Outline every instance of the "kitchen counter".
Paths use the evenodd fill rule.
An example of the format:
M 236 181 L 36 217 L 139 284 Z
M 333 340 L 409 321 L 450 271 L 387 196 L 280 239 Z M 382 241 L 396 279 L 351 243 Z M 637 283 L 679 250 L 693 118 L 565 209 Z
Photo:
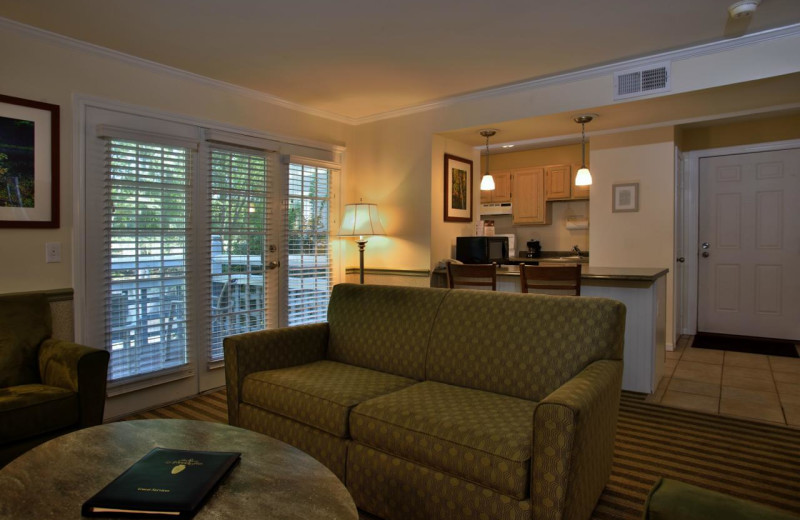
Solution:
M 660 268 L 596 267 L 582 264 L 581 279 L 581 296 L 603 297 L 617 300 L 627 305 L 624 353 L 623 389 L 643 393 L 653 393 L 664 373 L 666 329 L 666 276 L 668 269 Z M 498 267 L 497 291 L 520 292 L 519 265 L 504 265 Z M 438 268 L 432 272 L 431 287 L 447 287 L 447 277 L 445 268 Z M 543 257 L 541 264 L 549 263 Z
M 605 280 L 634 281 L 653 282 L 668 273 L 668 269 L 664 268 L 636 268 L 614 267 L 593 267 L 581 262 L 582 266 L 581 271 L 581 275 L 582 283 L 589 280 Z M 504 265 L 498 267 L 497 276 L 519 276 L 519 267 L 515 265 Z M 555 263 L 550 259 L 539 259 L 540 264 Z M 572 262 L 563 261 L 563 263 L 576 263 Z M 442 273 L 446 270 L 441 269 Z

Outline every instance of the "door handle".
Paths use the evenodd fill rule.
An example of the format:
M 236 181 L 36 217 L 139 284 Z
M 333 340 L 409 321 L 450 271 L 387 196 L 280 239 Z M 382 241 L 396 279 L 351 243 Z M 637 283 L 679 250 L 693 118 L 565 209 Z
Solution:
M 267 268 L 271 270 L 280 267 L 280 262 L 278 261 L 272 261 L 267 264 Z
M 710 243 L 706 242 L 703 242 L 701 245 L 702 249 L 709 249 L 710 247 Z
M 680 263 L 684 263 L 685 262 L 685 258 L 684 257 L 680 257 L 675 260 Z
M 705 250 L 702 254 L 702 257 L 706 258 L 710 256 L 710 253 L 706 251 Z

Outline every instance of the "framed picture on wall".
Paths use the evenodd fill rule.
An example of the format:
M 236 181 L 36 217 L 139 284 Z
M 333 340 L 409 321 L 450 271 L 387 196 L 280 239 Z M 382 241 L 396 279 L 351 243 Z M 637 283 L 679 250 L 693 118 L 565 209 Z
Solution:
M 59 228 L 59 124 L 60 106 L 0 94 L 0 228 Z
M 627 183 L 625 184 L 616 184 L 612 185 L 612 212 L 639 212 L 639 183 Z
M 444 221 L 461 222 L 469 222 L 473 221 L 472 186 L 472 175 L 473 161 L 445 153 L 444 158 Z

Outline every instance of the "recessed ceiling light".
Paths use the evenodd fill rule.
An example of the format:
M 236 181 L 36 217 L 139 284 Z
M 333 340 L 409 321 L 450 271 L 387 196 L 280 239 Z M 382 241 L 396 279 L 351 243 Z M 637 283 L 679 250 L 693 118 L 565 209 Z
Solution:
M 506 145 L 502 145 L 502 148 L 512 148 L 516 145 L 512 144 L 508 144 Z

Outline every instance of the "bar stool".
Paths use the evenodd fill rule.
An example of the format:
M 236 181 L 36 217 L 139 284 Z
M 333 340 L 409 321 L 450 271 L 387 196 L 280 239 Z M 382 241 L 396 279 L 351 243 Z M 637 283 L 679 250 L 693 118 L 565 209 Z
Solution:
M 450 289 L 457 288 L 474 288 L 489 287 L 492 291 L 496 291 L 496 264 L 455 264 L 451 262 L 447 262 L 448 280 Z
M 580 296 L 581 276 L 581 264 L 574 265 L 554 266 L 528 265 L 520 264 L 520 284 L 522 293 L 528 293 L 530 289 L 534 289 L 538 292 L 543 292 L 547 294 L 556 294 Z

